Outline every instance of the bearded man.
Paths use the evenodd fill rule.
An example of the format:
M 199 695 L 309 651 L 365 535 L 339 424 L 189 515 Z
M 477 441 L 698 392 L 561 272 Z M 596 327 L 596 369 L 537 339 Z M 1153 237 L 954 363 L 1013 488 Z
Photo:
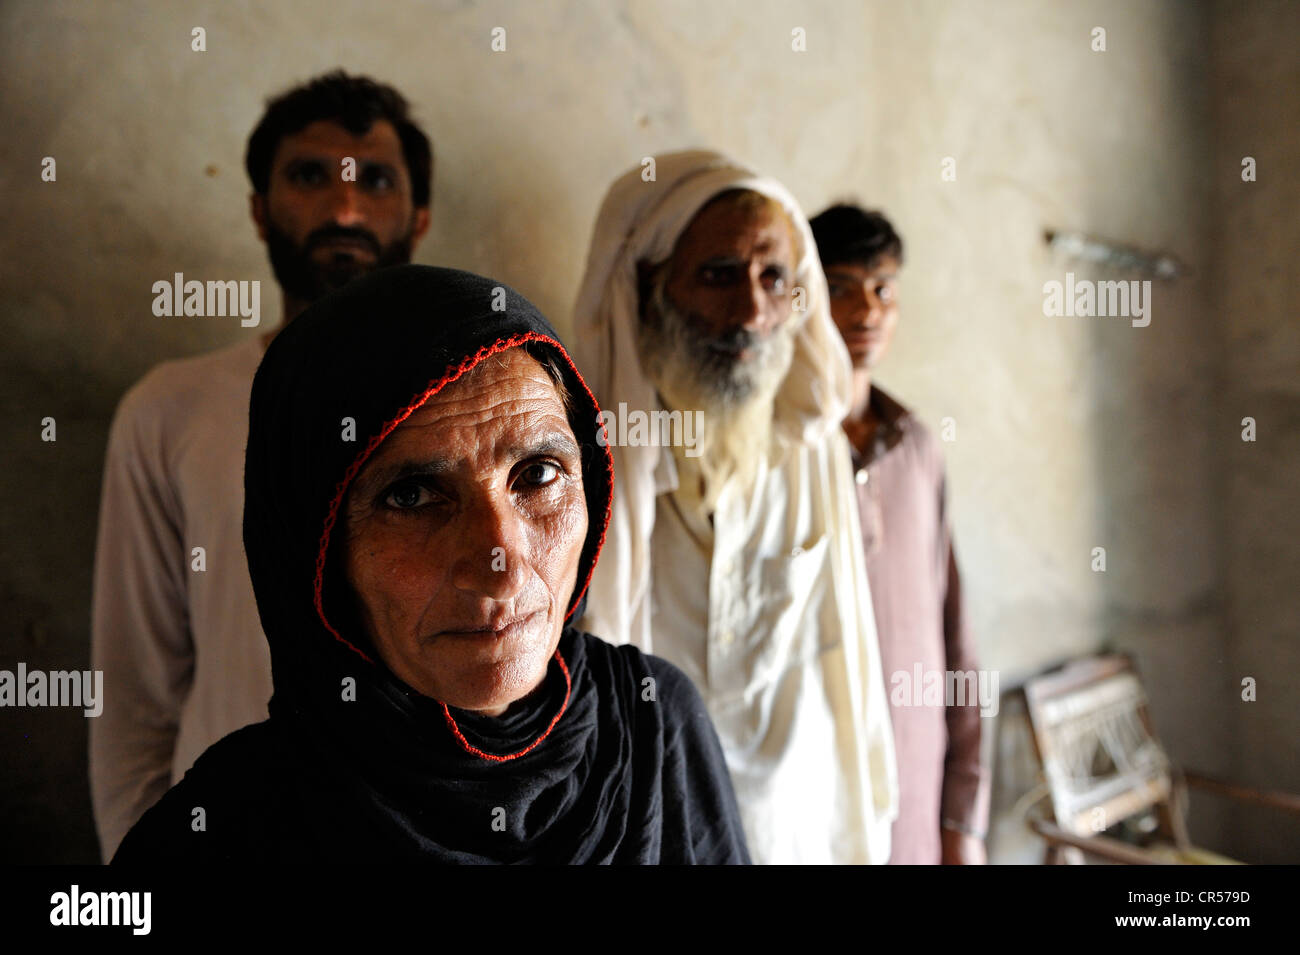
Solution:
M 613 448 L 616 480 L 613 513 L 601 564 L 593 575 L 584 627 L 668 659 L 695 680 L 715 724 L 731 771 L 752 858 L 765 863 L 885 862 L 896 804 L 894 753 L 863 556 L 851 529 L 858 523 L 849 447 L 839 426 L 852 394 L 848 355 L 831 318 L 824 279 L 806 219 L 786 189 L 718 153 L 693 151 L 655 157 L 614 182 L 599 213 L 575 317 L 574 352 L 601 405 L 648 413 L 702 412 L 702 433 L 694 449 L 637 441 L 635 434 L 603 434 Z
M 104 671 L 112 701 L 90 727 L 90 780 L 97 829 L 104 858 L 111 858 L 124 835 L 212 743 L 246 725 L 265 719 L 272 687 L 270 663 L 242 545 L 243 471 L 251 386 L 274 329 L 205 355 L 161 364 L 150 372 L 122 398 L 111 425 L 103 481 L 92 605 L 92 667 Z M 273 99 L 249 139 L 245 164 L 252 184 L 251 213 L 283 294 L 283 317 L 286 324 L 324 294 L 383 266 L 406 262 L 429 224 L 432 153 L 427 137 L 409 117 L 406 100 L 393 88 L 339 71 L 322 76 Z

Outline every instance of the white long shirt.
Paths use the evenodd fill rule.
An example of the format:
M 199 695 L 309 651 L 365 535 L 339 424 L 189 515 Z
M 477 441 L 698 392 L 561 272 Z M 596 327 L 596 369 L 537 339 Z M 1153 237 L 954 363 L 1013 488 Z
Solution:
M 656 513 L 652 540 L 651 651 L 675 664 L 693 679 L 705 700 L 728 760 L 752 858 L 759 863 L 884 863 L 889 857 L 889 822 L 893 815 L 894 763 L 869 594 L 852 579 L 841 579 L 828 557 L 833 547 L 861 549 L 854 535 L 856 514 L 817 513 L 816 500 L 843 500 L 842 496 L 800 493 L 812 476 L 829 474 L 839 436 L 820 446 L 790 446 L 775 467 L 764 463 L 747 501 L 734 482 L 723 489 L 711 522 L 677 480 L 680 460 L 665 449 L 656 473 Z M 598 566 L 586 625 L 601 636 L 602 585 Z
M 195 358 L 164 363 L 147 374 L 120 402 L 110 432 L 104 473 L 92 603 L 92 667 L 104 670 L 104 711 L 90 725 L 90 779 L 95 818 L 105 861 L 138 818 L 171 787 L 212 743 L 243 726 L 266 718 L 271 688 L 269 649 L 260 625 L 242 542 L 243 469 L 252 381 L 264 350 L 259 337 Z

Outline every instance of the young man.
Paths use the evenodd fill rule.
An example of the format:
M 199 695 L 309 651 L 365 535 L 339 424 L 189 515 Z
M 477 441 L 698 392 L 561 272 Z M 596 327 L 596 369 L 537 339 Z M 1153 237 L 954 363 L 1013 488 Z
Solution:
M 898 693 L 897 673 L 912 681 L 918 664 L 924 674 L 977 670 L 975 644 L 965 624 L 945 498 L 944 467 L 939 442 L 908 410 L 872 382 L 875 370 L 888 349 L 898 321 L 897 279 L 903 260 L 903 243 L 883 214 L 839 204 L 810 221 L 827 281 L 833 318 L 848 348 L 853 366 L 853 404 L 843 426 L 852 446 L 862 536 L 886 682 L 889 689 L 899 775 L 900 813 L 893 826 L 891 863 L 985 863 L 983 839 L 988 815 L 988 779 L 980 760 L 980 713 L 977 699 L 960 706 L 944 706 L 942 701 L 914 706 L 914 695 Z
M 110 859 L 124 834 L 209 745 L 238 728 L 266 718 L 271 682 L 269 655 L 255 604 L 242 544 L 243 468 L 251 384 L 274 328 L 207 355 L 164 363 L 147 374 L 120 402 L 109 434 L 96 556 L 92 618 L 92 666 L 104 671 L 109 703 L 90 729 L 90 779 L 103 858 Z M 246 166 L 253 187 L 251 213 L 283 294 L 283 320 L 287 324 L 322 294 L 376 268 L 407 261 L 429 224 L 432 153 L 427 137 L 409 118 L 407 103 L 395 89 L 335 71 L 272 99 L 248 143 Z M 347 175 L 346 159 L 355 160 L 355 176 Z

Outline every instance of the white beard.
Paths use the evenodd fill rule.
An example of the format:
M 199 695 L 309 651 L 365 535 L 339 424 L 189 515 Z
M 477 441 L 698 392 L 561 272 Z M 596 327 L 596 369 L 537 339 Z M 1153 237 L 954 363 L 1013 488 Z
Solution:
M 640 362 L 668 410 L 701 410 L 703 420 L 698 445 L 699 457 L 686 458 L 681 448 L 673 448 L 679 469 L 691 474 L 697 466 L 703 484 L 701 494 L 706 511 L 712 514 L 723 486 L 732 479 L 739 479 L 741 493 L 747 496 L 768 451 L 773 431 L 774 398 L 793 360 L 795 322 L 790 318 L 763 343 L 751 345 L 760 352 L 743 363 L 732 361 L 709 348 L 710 341 L 700 333 L 700 326 L 668 298 L 664 275 L 655 283 L 645 319 L 638 328 Z

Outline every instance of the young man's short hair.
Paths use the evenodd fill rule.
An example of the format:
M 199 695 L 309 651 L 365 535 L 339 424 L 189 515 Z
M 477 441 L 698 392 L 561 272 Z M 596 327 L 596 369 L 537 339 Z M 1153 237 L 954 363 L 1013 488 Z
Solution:
M 879 211 L 870 211 L 849 203 L 840 203 L 829 208 L 809 221 L 823 267 L 846 264 L 860 265 L 869 268 L 884 256 L 891 256 L 901 265 L 903 261 L 903 242 L 887 218 Z
M 429 207 L 433 161 L 429 139 L 411 119 L 407 100 L 392 87 L 363 76 L 350 76 L 340 69 L 312 79 L 269 100 L 266 111 L 249 138 L 245 159 L 245 166 L 255 192 L 264 196 L 268 190 L 273 157 L 281 140 L 320 120 L 336 122 L 355 135 L 364 135 L 377 119 L 393 124 L 399 138 L 412 187 L 413 204 L 417 208 Z

